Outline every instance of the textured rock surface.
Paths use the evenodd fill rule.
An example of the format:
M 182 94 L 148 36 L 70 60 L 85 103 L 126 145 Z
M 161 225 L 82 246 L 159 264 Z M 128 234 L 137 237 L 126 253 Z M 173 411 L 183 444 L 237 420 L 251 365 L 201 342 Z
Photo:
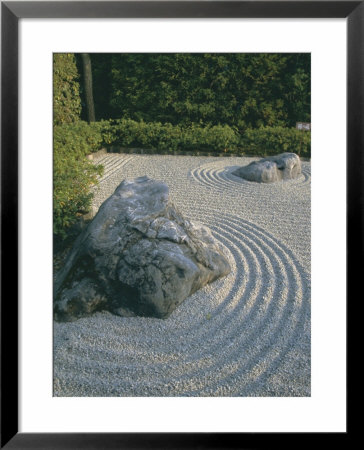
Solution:
M 249 181 L 269 183 L 284 180 L 297 178 L 301 173 L 301 164 L 299 156 L 293 153 L 287 153 L 289 152 L 265 158 L 259 161 L 255 161 L 246 166 L 241 167 L 233 172 L 233 174 Z
M 152 317 L 165 318 L 188 296 L 206 284 L 230 272 L 230 267 L 224 254 L 224 249 L 212 236 L 207 228 L 184 219 L 169 200 L 168 188 L 166 184 L 152 180 L 147 177 L 141 177 L 136 179 L 122 182 L 111 197 L 104 202 L 97 215 L 77 240 L 63 268 L 57 276 L 54 289 L 55 301 L 55 319 L 60 320 L 70 320 L 91 314 L 96 311 L 107 310 L 122 316 L 136 315 Z

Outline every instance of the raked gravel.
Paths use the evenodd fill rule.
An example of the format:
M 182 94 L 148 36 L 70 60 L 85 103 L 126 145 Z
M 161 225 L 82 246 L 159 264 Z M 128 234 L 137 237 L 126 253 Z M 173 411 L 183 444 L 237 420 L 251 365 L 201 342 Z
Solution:
M 123 318 L 104 312 L 69 323 L 54 323 L 54 396 L 310 396 L 310 210 L 311 166 L 309 162 L 302 162 L 302 173 L 298 179 L 268 184 L 261 184 L 245 181 L 230 174 L 233 170 L 259 158 L 237 157 L 208 157 L 107 154 L 94 161 L 104 164 L 105 172 L 95 193 L 94 204 L 96 208 L 110 196 L 123 179 L 145 175 L 168 183 L 171 200 L 188 219 L 208 225 L 216 238 L 228 249 L 232 271 L 228 276 L 207 286 L 188 298 L 165 320 L 146 318 Z

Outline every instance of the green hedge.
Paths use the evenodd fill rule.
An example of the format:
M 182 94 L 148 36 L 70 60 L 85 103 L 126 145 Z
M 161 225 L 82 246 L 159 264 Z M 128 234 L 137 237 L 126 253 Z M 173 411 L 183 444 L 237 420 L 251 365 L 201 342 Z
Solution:
M 208 151 L 223 152 L 232 152 L 237 151 L 239 144 L 239 135 L 235 129 L 226 125 L 219 125 L 203 127 L 196 125 L 192 125 L 181 133 L 182 137 L 181 142 L 181 146 L 182 150 L 190 150 L 199 149 Z
M 134 121 L 130 119 L 121 119 L 117 120 L 98 122 L 105 144 L 128 148 L 142 148 L 173 152 L 177 150 L 184 151 L 206 151 L 219 153 L 224 152 L 263 156 L 276 154 L 288 151 L 298 153 L 302 156 L 310 157 L 310 149 L 311 133 L 298 130 L 294 128 L 276 127 L 269 127 L 254 129 L 246 129 L 242 135 L 236 128 L 225 125 L 220 125 L 203 127 L 197 124 L 186 127 L 175 126 L 168 123 L 164 124 L 156 122 L 149 123 Z
M 208 126 L 204 127 L 194 124 L 188 127 L 183 128 L 178 125 L 173 125 L 169 123 L 164 124 L 157 122 L 147 123 L 143 121 L 139 122 L 128 119 L 120 119 L 107 122 L 108 121 L 101 122 L 102 126 L 102 133 L 105 145 L 106 144 L 129 148 L 141 148 L 161 150 L 166 150 L 172 152 L 178 150 L 188 151 L 193 150 L 204 150 L 220 152 L 237 150 L 239 139 L 238 133 L 232 128 L 226 125 Z
M 91 126 L 84 122 L 77 122 L 73 123 L 55 126 L 53 132 L 53 184 L 53 230 L 56 237 L 65 238 L 70 227 L 77 221 L 79 217 L 89 209 L 93 195 L 90 191 L 90 187 L 97 182 L 97 175 L 101 175 L 103 170 L 102 166 L 96 166 L 86 159 L 86 154 L 99 150 L 102 140 L 100 130 L 101 124 L 92 124 Z
M 274 155 L 284 152 L 292 152 L 298 154 L 303 157 L 311 157 L 311 132 L 298 130 L 296 128 L 274 127 L 263 127 L 256 129 L 247 129 L 241 138 L 240 142 L 245 153 L 260 156 Z

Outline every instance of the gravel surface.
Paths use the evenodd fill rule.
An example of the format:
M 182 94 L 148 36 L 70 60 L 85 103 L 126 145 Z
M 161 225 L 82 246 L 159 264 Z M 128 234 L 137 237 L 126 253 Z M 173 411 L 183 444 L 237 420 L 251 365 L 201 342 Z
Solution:
M 302 162 L 302 173 L 298 179 L 268 184 L 261 184 L 244 181 L 230 173 L 237 168 L 259 158 L 237 157 L 206 157 L 108 154 L 95 161 L 104 164 L 105 171 L 99 187 L 95 192 L 94 206 L 98 207 L 115 189 L 123 179 L 145 175 L 168 183 L 172 201 L 187 218 L 208 225 L 216 238 L 228 249 L 232 271 L 228 276 L 207 286 L 188 298 L 165 320 L 146 318 L 121 318 L 105 312 L 70 323 L 54 323 L 54 396 L 310 396 L 310 210 L 311 166 L 309 162 Z

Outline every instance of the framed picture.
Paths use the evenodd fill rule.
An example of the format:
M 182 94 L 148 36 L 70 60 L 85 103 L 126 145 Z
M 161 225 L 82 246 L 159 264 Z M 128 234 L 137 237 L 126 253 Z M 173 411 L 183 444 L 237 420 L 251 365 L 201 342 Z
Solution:
M 360 276 L 363 194 L 363 80 L 364 2 L 187 1 L 41 2 L 6 2 L 1 3 L 2 63 L 2 178 L 1 414 L 1 446 L 5 448 L 232 448 L 260 447 L 283 437 L 292 445 L 299 436 L 305 442 L 312 434 L 335 434 L 335 439 L 347 439 L 346 304 Z M 297 208 L 285 197 L 279 202 L 278 191 L 269 196 L 276 210 L 262 215 L 253 199 L 262 195 L 266 186 L 259 184 L 259 196 L 248 180 L 236 178 L 240 164 L 255 163 L 257 158 L 221 155 L 238 146 L 226 128 L 219 155 L 175 156 L 180 160 L 138 154 L 129 166 L 130 148 L 122 160 L 114 154 L 107 177 L 112 177 L 115 158 L 119 158 L 127 176 L 156 175 L 183 189 L 184 183 L 175 181 L 184 169 L 194 189 L 206 200 L 203 207 L 183 199 L 175 199 L 182 212 L 208 225 L 228 248 L 236 282 L 221 282 L 215 290 L 228 291 L 211 310 L 205 300 L 195 297 L 201 309 L 194 313 L 196 327 L 181 326 L 180 337 L 186 348 L 194 343 L 184 333 L 204 335 L 207 350 L 192 349 L 200 355 L 197 361 L 188 360 L 191 376 L 178 375 L 181 384 L 172 391 L 161 382 L 156 392 L 133 379 L 136 373 L 152 370 L 141 364 L 148 352 L 157 354 L 153 370 L 178 371 L 178 354 L 162 340 L 179 334 L 163 334 L 158 323 L 145 321 L 145 326 L 156 327 L 154 337 L 159 344 L 138 341 L 138 349 L 129 357 L 131 380 L 119 384 L 115 352 L 107 328 L 121 335 L 120 325 L 106 316 L 97 322 L 98 333 L 86 335 L 81 327 L 53 323 L 53 236 L 52 231 L 53 191 L 53 146 L 57 136 L 53 134 L 54 106 L 54 55 L 75 54 L 82 65 L 82 55 L 130 55 L 126 58 L 114 58 L 113 75 L 126 77 L 125 66 L 146 67 L 144 55 L 193 55 L 185 64 L 202 67 L 203 58 L 196 65 L 196 55 L 205 55 L 210 68 L 243 61 L 254 66 L 262 58 L 267 70 L 282 60 L 267 55 L 298 55 L 301 78 L 296 80 L 290 95 L 292 108 L 299 103 L 293 92 L 306 76 L 304 60 L 309 62 L 312 96 L 289 126 L 298 137 L 303 171 L 280 190 L 281 195 L 287 194 L 289 183 L 306 198 L 295 197 Z M 101 348 L 109 355 L 113 373 L 102 372 L 97 355 Z M 123 86 L 135 97 L 137 89 L 143 91 L 153 73 L 144 72 L 138 85 Z M 231 125 L 248 139 L 250 129 L 262 125 L 257 117 L 254 127 L 242 120 Z M 312 217 L 310 207 L 311 160 L 301 157 L 307 151 L 312 122 Z M 249 215 L 243 218 L 233 204 L 244 197 Z M 260 304 L 239 293 L 242 289 L 259 291 Z M 293 209 L 294 219 L 289 225 L 280 215 L 284 207 Z M 86 352 L 93 365 L 79 363 L 84 358 L 77 349 Z M 127 109 L 114 91 L 112 104 Z M 251 103 L 265 103 L 258 89 Z M 262 118 L 272 114 L 270 106 L 262 108 Z M 222 349 L 218 348 L 219 336 L 225 332 Z M 231 55 L 257 55 L 255 59 L 236 57 Z M 259 135 L 253 135 L 251 148 L 255 148 Z M 97 374 L 98 389 L 89 376 Z M 136 358 L 140 360 L 136 372 L 132 367 Z M 74 375 L 82 372 L 84 384 Z M 243 111 L 247 106 L 237 104 L 236 110 Z M 142 117 L 142 124 L 150 122 L 147 115 Z M 254 343 L 243 336 L 256 336 Z M 298 335 L 306 337 L 293 345 Z M 145 110 L 154 111 L 152 101 Z M 119 133 L 124 124 L 116 121 Z M 266 357 L 254 360 L 255 353 Z M 124 146 L 124 140 L 112 145 Z M 87 339 L 90 347 L 81 347 Z M 266 216 L 266 226 L 259 221 Z M 179 321 L 172 322 L 178 331 Z

